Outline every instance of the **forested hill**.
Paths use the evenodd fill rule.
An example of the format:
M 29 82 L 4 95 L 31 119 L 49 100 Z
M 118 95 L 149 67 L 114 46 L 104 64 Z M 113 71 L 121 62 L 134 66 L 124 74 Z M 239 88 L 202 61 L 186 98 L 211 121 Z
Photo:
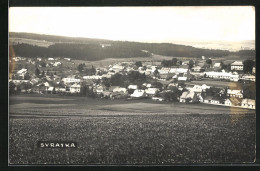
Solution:
M 116 41 L 98 39 L 80 38 L 76 38 L 57 36 L 45 35 L 26 33 L 10 33 L 10 38 L 26 39 L 26 43 L 19 41 L 19 43 L 10 43 L 11 47 L 14 51 L 16 56 L 29 57 L 69 57 L 73 59 L 98 60 L 109 58 L 119 58 L 148 57 L 155 54 L 172 57 L 199 57 L 203 56 L 212 57 L 220 57 L 227 56 L 232 54 L 250 56 L 255 55 L 255 51 L 251 50 L 235 52 L 231 52 L 224 50 L 215 50 L 195 48 L 190 46 L 179 45 L 167 43 L 140 43 L 136 42 Z M 40 43 L 48 42 L 52 44 L 45 46 L 40 46 L 34 41 L 43 41 Z M 32 40 L 31 43 L 27 40 Z

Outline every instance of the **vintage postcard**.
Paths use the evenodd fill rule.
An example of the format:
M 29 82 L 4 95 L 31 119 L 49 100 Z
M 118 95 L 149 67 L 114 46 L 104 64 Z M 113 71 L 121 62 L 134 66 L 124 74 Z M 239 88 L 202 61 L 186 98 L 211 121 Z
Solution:
M 9 165 L 153 165 L 251 163 L 255 163 L 256 137 L 256 125 L 255 100 L 256 96 L 255 75 L 256 71 L 255 60 L 255 9 L 251 6 L 207 6 L 165 7 L 9 7 L 9 14 Z

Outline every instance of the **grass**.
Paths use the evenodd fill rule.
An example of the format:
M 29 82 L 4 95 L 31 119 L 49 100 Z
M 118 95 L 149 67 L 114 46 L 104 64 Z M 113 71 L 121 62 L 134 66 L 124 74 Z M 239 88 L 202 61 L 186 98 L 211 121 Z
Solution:
M 18 96 L 10 96 L 9 143 L 9 163 L 12 164 L 163 164 L 212 163 L 230 163 L 253 162 L 255 157 L 255 114 L 253 110 L 237 109 L 212 105 L 198 104 L 191 105 L 176 103 L 172 104 L 164 102 L 159 103 L 151 101 L 136 100 L 132 101 L 91 99 L 80 97 L 45 96 L 31 95 Z M 46 149 L 37 148 L 37 141 L 50 141 L 48 140 L 67 141 L 75 141 L 79 144 L 77 149 Z
M 183 115 L 161 116 L 151 116 L 101 117 L 86 117 L 80 118 L 76 117 L 68 118 L 50 118 L 10 119 L 9 155 L 10 159 L 10 164 L 167 164 L 190 163 L 220 163 L 253 162 L 255 154 L 255 115 L 240 115 L 236 118 L 230 115 Z M 41 140 L 75 141 L 79 144 L 77 149 L 41 149 L 36 147 L 36 143 Z

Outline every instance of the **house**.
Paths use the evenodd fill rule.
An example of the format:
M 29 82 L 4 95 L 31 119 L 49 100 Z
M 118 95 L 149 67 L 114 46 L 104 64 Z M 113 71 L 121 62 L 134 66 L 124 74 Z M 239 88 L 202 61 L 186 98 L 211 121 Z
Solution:
M 149 83 L 143 83 L 142 85 L 145 87 L 149 88 L 153 86 Z
M 30 83 L 33 85 L 38 84 L 36 83 L 40 82 L 41 79 L 37 78 L 34 78 L 30 80 Z
M 149 88 L 145 90 L 145 92 L 148 96 L 152 96 L 156 95 L 156 93 L 160 90 L 157 88 Z
M 252 69 L 252 74 L 255 74 L 256 73 L 256 69 L 255 65 Z
M 159 76 L 158 80 L 166 80 L 167 78 L 167 74 L 163 74 Z
M 24 68 L 22 69 L 18 71 L 17 70 L 17 74 L 20 79 L 24 79 L 25 76 L 27 72 L 27 69 Z
M 210 103 L 213 104 L 217 104 L 215 105 L 220 104 L 221 104 L 221 102 L 219 98 L 218 97 L 214 97 L 212 98 Z
M 198 101 L 197 94 L 195 92 L 191 91 L 187 92 L 186 90 L 185 93 L 184 91 L 180 97 L 179 101 L 183 103 L 190 102 L 190 103 L 193 102 L 197 102 Z
M 137 85 L 130 85 L 129 84 L 128 89 L 133 89 L 135 90 L 139 87 Z
M 52 94 L 52 93 L 54 89 L 54 87 L 49 87 L 47 90 L 47 92 Z
M 130 96 L 135 98 L 144 97 L 145 95 L 145 91 L 140 89 L 136 89 L 133 93 L 133 94 L 130 95 Z
M 80 79 L 70 78 L 63 78 L 62 80 L 65 84 L 72 83 L 80 83 Z
M 243 69 L 243 62 L 241 61 L 236 61 L 232 63 L 231 64 L 231 70 L 237 70 L 242 71 Z
M 227 95 L 231 97 L 234 97 L 243 98 L 243 90 L 237 90 L 231 89 L 227 89 Z
M 56 62 L 52 65 L 56 67 L 61 65 L 61 62 Z
M 206 70 L 200 66 L 194 66 L 191 70 L 194 72 L 202 72 Z
M 221 67 L 221 63 L 216 63 L 212 66 L 215 68 L 217 68 Z
M 230 99 L 229 98 L 225 100 L 224 103 L 226 106 L 232 106 L 232 103 Z
M 83 76 L 83 79 L 91 79 L 95 80 L 102 79 L 102 76 L 96 75 L 93 75 L 89 76 Z
M 158 70 L 159 74 L 168 74 L 170 70 L 170 68 L 162 67 L 164 68 L 162 68 Z
M 241 80 L 250 81 L 254 81 L 255 83 L 255 76 L 253 75 L 246 75 L 242 76 Z
M 178 81 L 187 81 L 187 77 L 183 76 L 179 76 L 181 77 L 178 77 Z
M 241 103 L 241 106 L 247 108 L 251 109 L 255 109 L 255 100 L 251 99 L 243 99 Z
M 164 101 L 164 98 L 160 97 L 152 97 L 152 100 L 159 101 Z
M 80 88 L 81 88 L 80 84 L 76 83 L 74 83 L 74 84 L 70 86 L 70 92 L 73 93 L 79 93 L 80 92 Z
M 126 92 L 127 94 L 127 89 L 122 87 L 115 87 L 113 90 L 113 92 L 121 92 L 125 94 Z
M 53 61 L 55 59 L 53 58 L 48 58 L 49 61 Z
M 214 71 L 205 72 L 203 73 L 207 76 L 205 77 L 216 79 L 224 79 L 233 80 L 237 80 L 239 76 L 237 73 L 233 73 L 229 72 L 229 73 L 224 71 L 223 69 L 222 72 L 218 72 Z
M 104 97 L 110 97 L 110 95 L 112 92 L 106 90 L 105 89 L 102 93 Z
M 71 58 L 64 58 L 64 60 L 71 61 Z
M 111 75 L 107 74 L 104 74 L 100 77 L 105 78 L 111 78 Z
M 59 88 L 55 88 L 56 93 L 57 92 L 61 92 L 60 93 L 66 92 L 66 88 L 62 87 L 57 87 Z
M 110 95 L 111 100 L 112 99 L 116 99 L 123 98 L 126 96 L 124 93 L 120 92 L 112 92 Z

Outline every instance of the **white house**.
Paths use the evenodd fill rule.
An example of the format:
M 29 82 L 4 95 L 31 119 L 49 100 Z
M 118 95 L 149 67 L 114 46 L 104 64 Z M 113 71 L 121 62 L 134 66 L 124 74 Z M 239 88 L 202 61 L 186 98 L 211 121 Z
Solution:
M 102 79 L 102 76 L 96 75 L 93 75 L 89 76 L 83 76 L 83 79 L 91 80 L 92 79 Z
M 71 61 L 71 58 L 64 58 L 64 60 Z
M 129 84 L 128 89 L 132 89 L 135 90 L 139 87 L 136 85 L 130 85 Z
M 234 97 L 243 98 L 243 93 L 242 95 L 243 91 L 242 90 L 238 90 L 228 89 L 227 91 L 227 95 L 231 97 Z
M 76 83 L 74 83 L 74 84 L 70 86 L 70 92 L 73 93 L 79 93 L 80 91 L 80 86 L 81 88 L 80 84 Z
M 166 68 L 164 67 L 160 69 L 157 71 L 161 74 L 168 74 L 170 70 L 170 68 Z
M 185 93 L 184 91 L 180 97 L 179 101 L 184 103 L 187 102 L 194 102 L 198 101 L 197 96 L 197 94 L 195 92 L 191 91 L 187 92 L 186 90 Z
M 55 62 L 53 65 L 53 66 L 57 66 L 61 65 L 61 62 Z
M 253 75 L 245 75 L 244 76 L 243 75 L 241 79 L 243 80 L 252 81 L 256 82 L 255 81 L 255 76 Z
M 134 93 L 129 96 L 137 98 L 140 97 L 144 97 L 145 95 L 145 91 L 140 89 L 137 89 L 133 92 Z
M 115 87 L 113 90 L 113 92 L 119 92 L 126 93 L 127 91 L 127 89 L 122 87 Z
M 247 108 L 251 109 L 255 109 L 255 100 L 251 99 L 243 99 L 241 103 L 241 106 Z
M 70 78 L 63 78 L 62 80 L 65 84 L 70 83 L 79 83 L 80 81 L 80 79 Z
M 152 100 L 158 101 L 162 101 L 165 100 L 161 97 L 152 97 Z
M 238 70 L 242 71 L 243 69 L 243 62 L 241 61 L 236 61 L 232 63 L 231 66 L 231 70 Z
M 22 69 L 18 71 L 17 70 L 17 74 L 20 78 L 24 79 L 25 74 L 27 73 L 27 69 L 24 68 Z
M 230 99 L 226 99 L 224 103 L 226 106 L 232 106 L 232 103 Z
M 53 58 L 48 58 L 49 61 L 53 61 L 55 59 Z
M 148 95 L 153 96 L 160 90 L 157 88 L 149 88 L 145 90 L 145 93 Z

